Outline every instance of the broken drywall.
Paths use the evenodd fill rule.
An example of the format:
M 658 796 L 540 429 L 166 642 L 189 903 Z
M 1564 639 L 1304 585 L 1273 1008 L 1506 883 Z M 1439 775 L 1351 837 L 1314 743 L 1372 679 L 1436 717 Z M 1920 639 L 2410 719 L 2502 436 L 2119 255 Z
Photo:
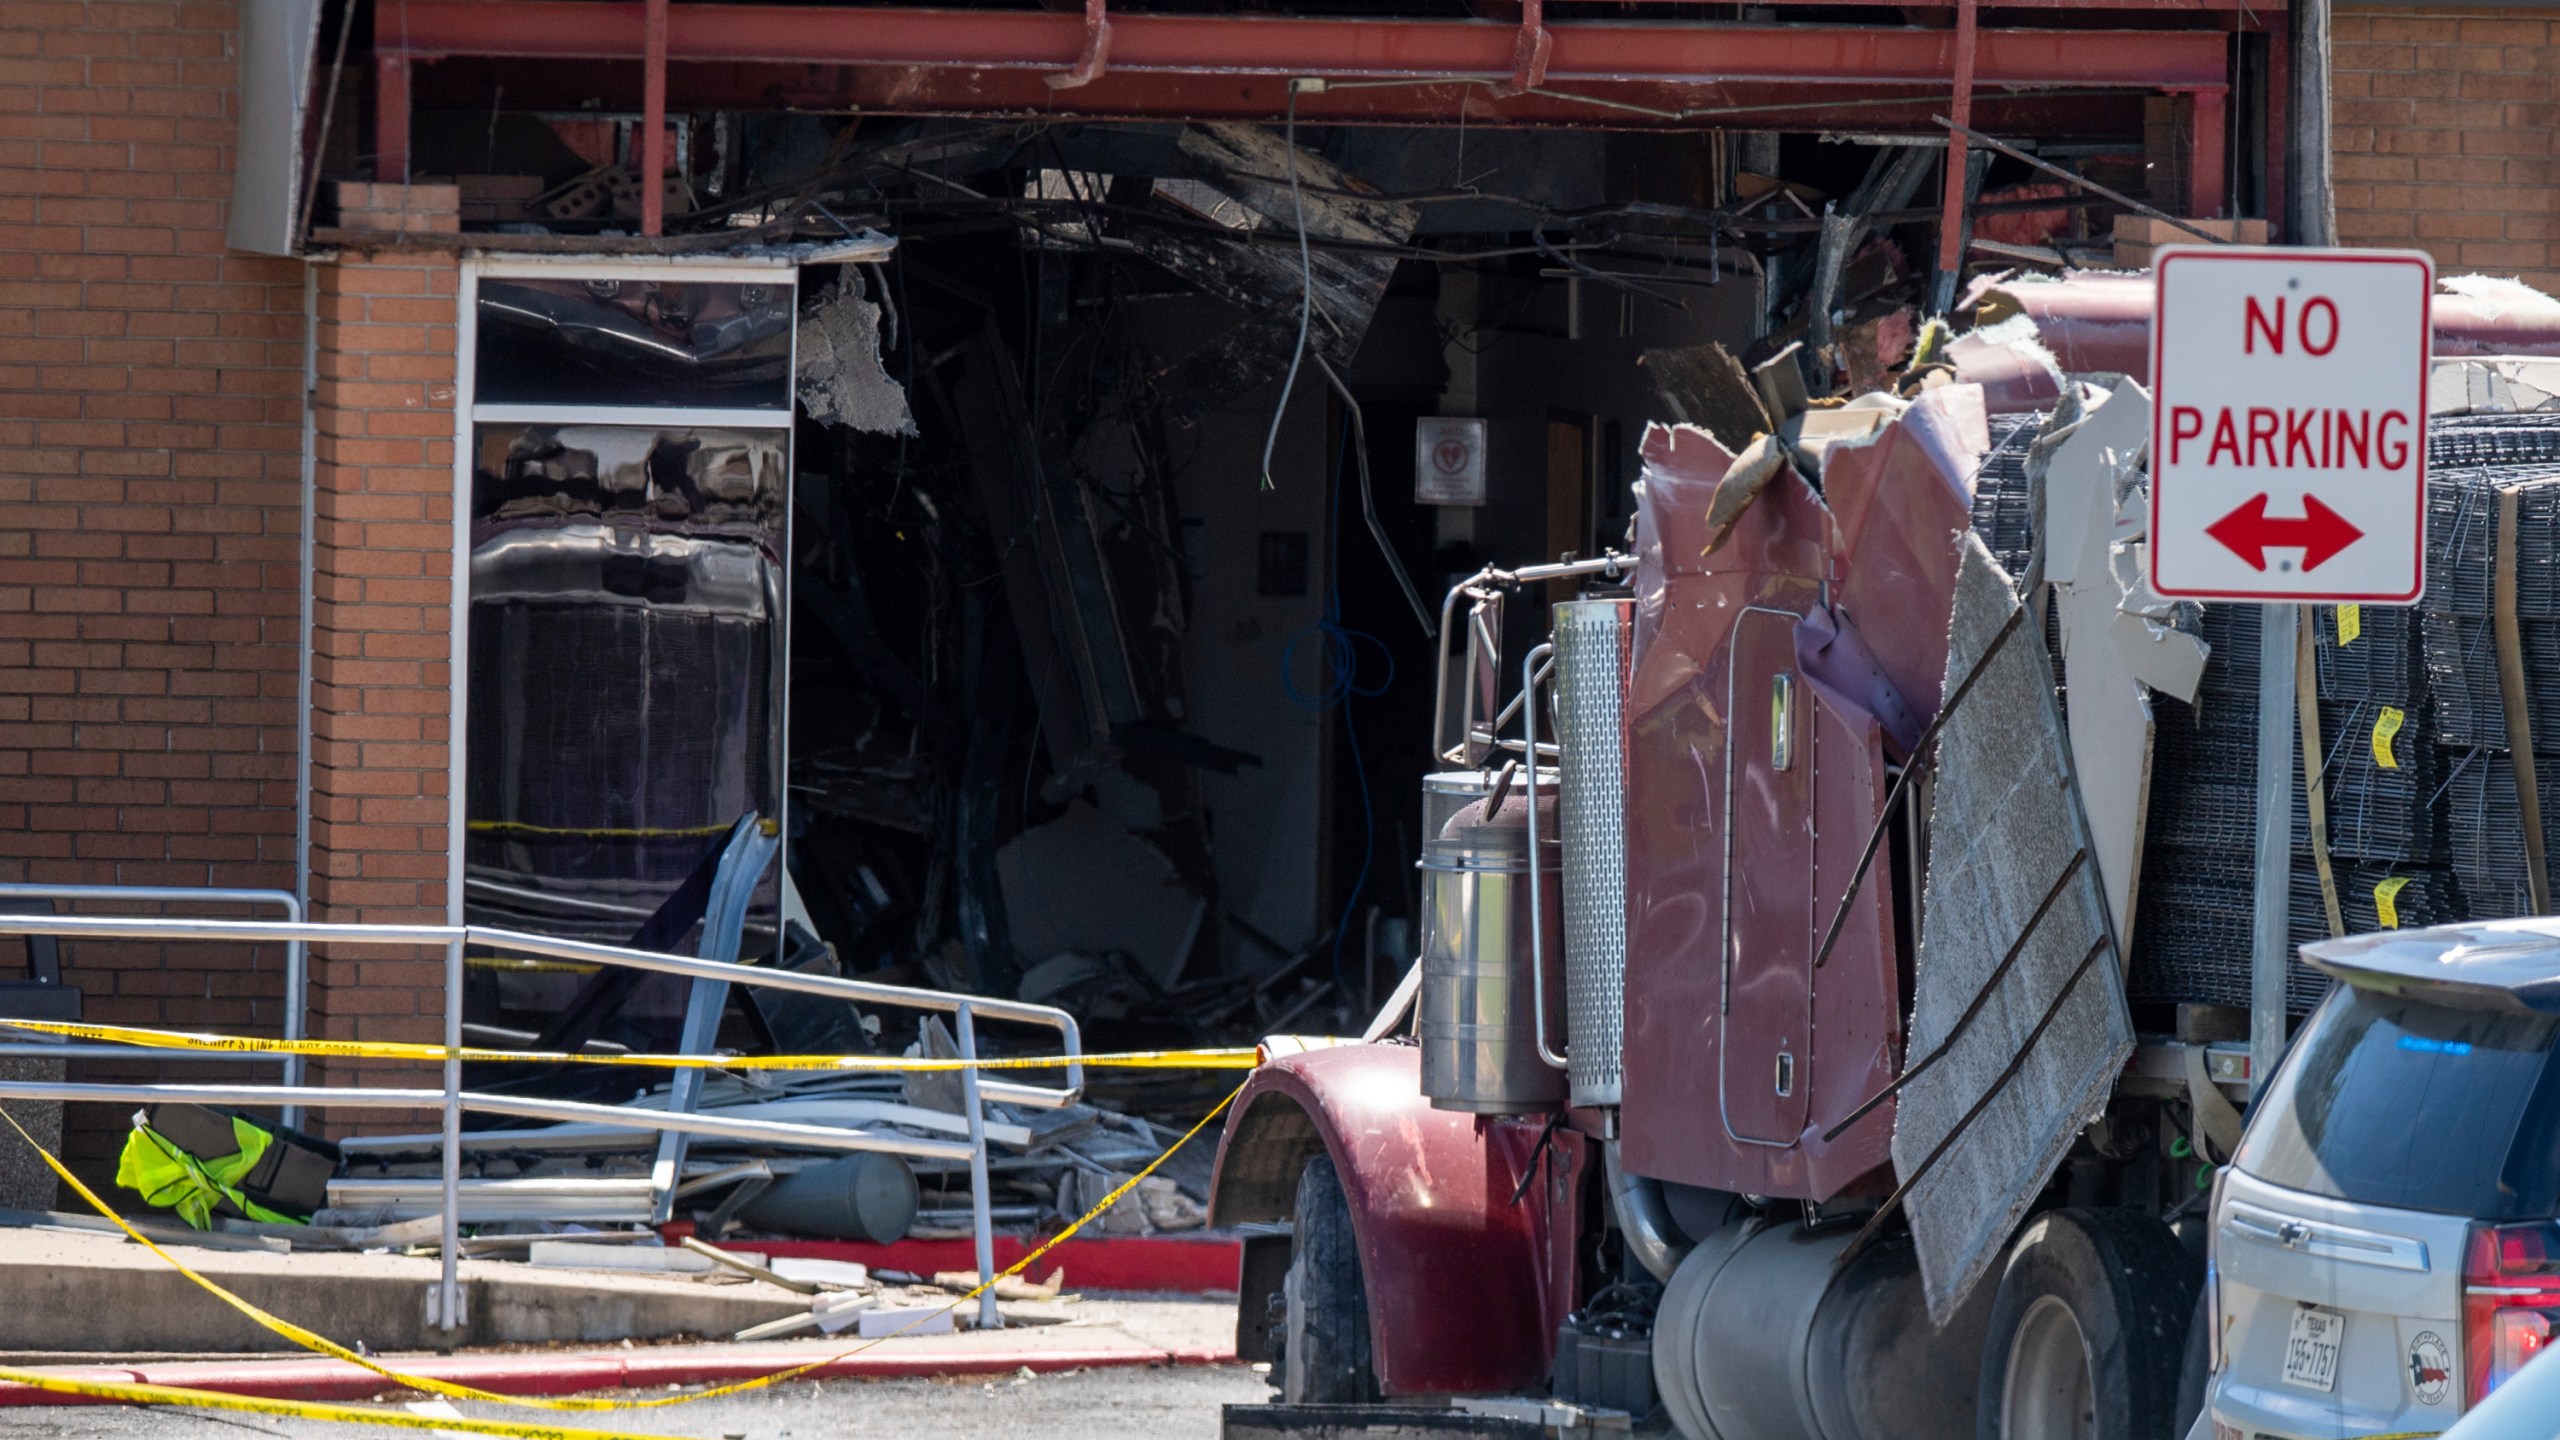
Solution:
M 2138 481 L 2150 420 L 2149 396 L 2129 382 L 2100 401 L 2057 447 L 2045 473 L 2049 579 L 2056 585 L 2072 758 L 2096 860 L 2119 942 L 2130 944 L 2151 776 L 2154 722 L 2148 694 L 2117 637 L 2123 597 L 2112 561 L 2122 491 Z
M 1205 903 L 1187 888 L 1164 855 L 1094 807 L 1078 799 L 1058 819 L 1023 831 L 996 852 L 995 863 L 1014 944 L 1034 964 L 1066 953 L 1094 956 L 1123 951 L 1157 983 L 1169 988 L 1177 982 L 1205 915 Z
M 2428 402 L 2430 416 L 2469 414 L 2517 414 L 2560 410 L 2560 360 L 2538 356 L 2476 359 L 2446 359 L 2435 361 L 2430 378 Z
M 881 359 L 880 306 L 866 299 L 859 279 L 849 278 L 825 290 L 802 312 L 797 335 L 797 383 L 802 410 L 813 420 L 878 434 L 917 435 L 905 390 L 887 374 Z

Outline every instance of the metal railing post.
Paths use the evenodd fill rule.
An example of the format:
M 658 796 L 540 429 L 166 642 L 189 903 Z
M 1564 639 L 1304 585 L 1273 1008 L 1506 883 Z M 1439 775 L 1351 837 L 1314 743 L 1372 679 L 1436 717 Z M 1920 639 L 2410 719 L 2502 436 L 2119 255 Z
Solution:
M 0 883 L 0 900 L 31 899 L 72 902 L 102 900 L 145 903 L 274 905 L 284 910 L 288 923 L 299 927 L 305 915 L 302 900 L 290 891 L 217 887 L 163 886 L 67 885 Z M 307 950 L 305 941 L 296 937 L 285 942 L 283 1035 L 287 1041 L 306 1038 Z M 298 1088 L 307 1074 L 303 1056 L 236 1056 L 228 1058 L 276 1059 L 282 1066 L 281 1084 Z M 304 1118 L 301 1105 L 284 1105 L 280 1121 L 288 1128 L 300 1129 Z M 63 1058 L 100 1058 L 63 1051 Z M 2 1053 L 24 1053 L 13 1047 Z
M 988 1151 L 978 1069 L 973 1063 L 966 1063 L 961 1070 L 964 1109 L 969 1125 L 973 1236 L 981 1291 L 978 1324 L 981 1329 L 1000 1329 L 1002 1323 L 994 1290 L 995 1270 L 993 1251 Z M 954 1009 L 957 1044 L 961 1060 L 974 1063 L 978 1056 L 971 1006 L 964 1001 Z
M 444 1091 L 441 1164 L 442 1202 L 440 1264 L 436 1310 L 436 1323 L 450 1338 L 463 1323 L 458 1276 L 459 1233 L 461 1101 L 464 988 L 463 942 L 457 938 L 446 943 Z
M 283 1019 L 284 1039 L 290 1042 L 306 1039 L 307 949 L 305 941 L 297 939 L 287 942 L 285 965 L 285 1009 Z M 283 1058 L 281 1081 L 286 1086 L 300 1087 L 306 1076 L 305 1058 L 297 1054 Z M 300 1105 L 286 1105 L 281 1112 L 281 1122 L 288 1129 L 301 1129 L 305 1118 Z M 287 904 L 289 919 L 298 924 L 303 918 L 302 905 L 297 898 Z
M 734 963 L 741 954 L 745 919 L 757 885 L 779 847 L 779 837 L 764 835 L 757 816 L 750 814 L 737 821 L 721 855 L 706 903 L 698 952 L 703 959 Z M 715 1048 L 731 985 L 723 979 L 696 978 L 690 985 L 677 1048 L 685 1053 L 708 1053 Z M 688 1145 L 685 1134 L 670 1130 L 662 1135 L 651 1169 L 653 1223 L 662 1224 L 674 1219 L 674 1202 Z M 670 1078 L 668 1107 L 671 1113 L 690 1114 L 699 1106 L 706 1072 L 684 1068 Z

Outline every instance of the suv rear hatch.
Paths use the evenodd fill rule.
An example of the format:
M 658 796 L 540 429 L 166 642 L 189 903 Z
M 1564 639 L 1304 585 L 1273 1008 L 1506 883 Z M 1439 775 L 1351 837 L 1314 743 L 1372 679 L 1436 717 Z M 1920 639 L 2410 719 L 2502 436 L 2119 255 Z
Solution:
M 2306 949 L 2306 958 L 2344 981 L 2309 1020 L 2260 1101 L 2216 1200 L 2214 1242 L 2225 1365 L 2213 1399 L 2216 1420 L 2246 1436 L 2328 1437 L 2442 1429 L 2466 1404 L 2529 1357 L 2560 1312 L 2560 1235 L 2549 1222 L 2560 1209 L 2560 1015 L 2560 934 L 2524 926 L 2459 926 L 2334 941 Z

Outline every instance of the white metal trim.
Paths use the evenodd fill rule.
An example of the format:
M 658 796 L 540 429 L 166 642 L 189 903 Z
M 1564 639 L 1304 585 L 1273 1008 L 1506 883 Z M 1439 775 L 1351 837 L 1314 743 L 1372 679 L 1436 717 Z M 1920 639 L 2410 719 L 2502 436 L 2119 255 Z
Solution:
M 680 267 L 687 282 L 768 284 L 786 287 L 796 315 L 800 267 L 791 259 L 697 262 L 677 257 L 606 261 L 584 256 L 494 259 L 466 256 L 462 261 L 457 295 L 452 585 L 448 808 L 448 924 L 464 924 L 466 813 L 470 508 L 475 428 L 481 424 L 603 425 L 634 427 L 691 427 L 780 432 L 784 449 L 781 612 L 777 617 L 776 696 L 780 719 L 776 735 L 777 822 L 785 839 L 773 863 L 788 874 L 790 605 L 791 506 L 795 464 L 796 379 L 786 378 L 786 406 L 776 410 L 631 406 L 478 405 L 475 397 L 477 289 L 482 278 L 657 279 Z M 797 377 L 797 326 L 793 326 L 788 377 Z
M 744 259 L 734 256 L 692 257 L 605 258 L 592 255 L 562 255 L 537 257 L 517 256 L 466 260 L 481 275 L 491 278 L 558 278 L 648 280 L 667 278 L 671 271 L 679 271 L 688 283 L 735 283 L 766 284 L 795 275 L 799 265 L 793 258 Z
M 457 926 L 464 924 L 468 725 L 468 622 L 470 599 L 470 504 L 473 457 L 477 289 L 484 266 L 468 258 L 461 263 L 457 294 L 452 512 L 451 580 L 449 588 L 449 652 L 447 924 Z
M 793 603 L 797 459 L 799 301 L 800 275 L 795 266 L 788 281 L 792 316 L 785 384 L 785 407 L 780 413 L 784 459 L 781 487 L 780 546 L 776 567 L 778 586 L 773 690 L 776 709 L 774 775 L 778 841 L 774 861 L 777 903 L 773 961 L 778 967 L 789 946 L 783 913 L 790 888 L 791 828 L 789 821 L 791 787 L 789 778 Z
M 317 409 L 319 306 L 319 264 L 307 261 L 303 265 L 304 360 L 301 405 L 300 503 L 297 579 L 297 624 L 298 646 L 296 683 L 295 822 L 291 892 L 295 918 L 307 915 L 310 898 L 314 724 L 312 710 L 316 616 L 316 521 L 318 512 Z M 305 1039 L 305 1010 L 309 997 L 308 955 L 298 944 L 287 952 L 284 1038 Z M 283 1078 L 287 1084 L 301 1084 L 306 1070 L 301 1056 L 286 1060 Z M 281 1117 L 287 1128 L 299 1128 L 303 1121 L 301 1106 L 285 1107 Z
M 470 418 L 478 424 L 603 425 L 663 428 L 674 426 L 763 430 L 788 429 L 792 425 L 793 409 L 787 406 L 779 409 L 728 409 L 637 406 L 549 405 L 536 403 L 473 405 Z

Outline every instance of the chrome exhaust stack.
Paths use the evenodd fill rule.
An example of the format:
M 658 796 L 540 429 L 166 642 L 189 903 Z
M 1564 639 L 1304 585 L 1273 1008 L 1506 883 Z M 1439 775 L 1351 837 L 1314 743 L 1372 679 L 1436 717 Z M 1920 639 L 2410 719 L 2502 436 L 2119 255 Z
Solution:
M 1559 753 L 1558 824 L 1563 874 L 1563 930 L 1569 1103 L 1577 1107 L 1613 1107 L 1621 1101 L 1624 987 L 1627 947 L 1626 758 L 1623 713 L 1631 664 L 1634 604 L 1630 598 L 1561 601 L 1553 606 L 1553 680 Z
M 1505 700 L 1501 662 L 1503 598 L 1523 584 L 1584 575 L 1621 575 L 1629 562 L 1614 555 L 1510 572 L 1487 569 L 1453 587 L 1443 605 L 1442 633 L 1463 637 L 1458 693 L 1452 696 L 1449 647 L 1440 651 L 1433 757 L 1448 768 L 1424 781 L 1419 983 L 1414 1012 L 1424 1094 L 1435 1107 L 1473 1113 L 1536 1113 L 1567 1103 L 1615 1103 L 1614 1079 L 1605 1102 L 1581 1101 L 1568 1085 L 1569 1020 L 1568 929 L 1577 906 L 1565 894 L 1561 843 L 1568 777 L 1557 767 L 1564 747 L 1540 739 L 1540 689 L 1554 682 L 1553 645 L 1540 645 L 1523 662 L 1520 688 Z M 1600 1050 L 1615 1073 L 1617 1017 L 1612 1013 Z M 1615 901 L 1617 954 L 1623 956 L 1623 894 Z M 1614 778 L 1623 768 L 1612 740 L 1607 771 Z M 1613 1012 L 1620 991 L 1613 981 L 1607 995 Z

